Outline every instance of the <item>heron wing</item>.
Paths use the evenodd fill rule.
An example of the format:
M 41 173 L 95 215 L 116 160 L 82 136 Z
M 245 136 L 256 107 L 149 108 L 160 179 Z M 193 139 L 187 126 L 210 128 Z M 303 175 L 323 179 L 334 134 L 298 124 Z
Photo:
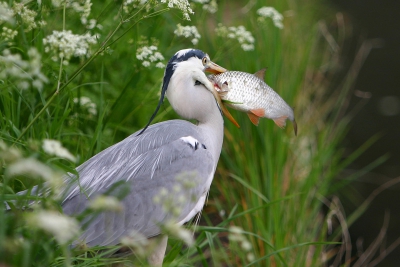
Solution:
M 188 214 L 194 214 L 193 210 L 199 211 L 204 203 L 204 196 L 208 191 L 216 167 L 216 163 L 204 142 L 203 138 L 194 125 L 188 122 L 178 120 L 173 122 L 156 124 L 139 136 L 132 135 L 126 139 L 96 155 L 77 168 L 80 184 L 70 189 L 62 205 L 64 212 L 68 214 L 78 214 L 84 211 L 92 198 L 109 190 L 114 183 L 123 181 L 129 187 L 130 191 L 122 201 L 124 210 L 120 212 L 103 212 L 94 217 L 87 219 L 88 225 L 80 239 L 90 246 L 117 244 L 122 236 L 129 234 L 133 230 L 139 232 L 147 237 L 151 237 L 160 234 L 160 225 L 170 222 L 177 223 L 183 223 L 189 219 Z M 122 191 L 118 189 L 113 193 L 117 194 Z M 203 203 L 198 202 L 203 196 Z M 190 136 L 190 140 L 183 138 Z

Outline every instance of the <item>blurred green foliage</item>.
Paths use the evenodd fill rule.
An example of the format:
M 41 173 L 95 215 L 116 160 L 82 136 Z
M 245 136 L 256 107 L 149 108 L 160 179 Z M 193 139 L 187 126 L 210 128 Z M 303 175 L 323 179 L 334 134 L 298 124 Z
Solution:
M 194 13 L 190 15 L 191 21 L 184 20 L 183 12 L 158 1 L 92 1 L 90 15 L 85 18 L 94 21 L 96 26 L 90 29 L 90 22 L 82 23 L 83 13 L 72 6 L 73 2 L 83 5 L 91 1 L 54 1 L 44 0 L 24 2 L 25 7 L 36 12 L 33 21 L 46 23 L 29 30 L 22 14 L 15 13 L 12 21 L 0 21 L 0 25 L 17 30 L 17 34 L 13 40 L 0 40 L 0 72 L 7 68 L 6 62 L 7 54 L 20 55 L 22 60 L 29 61 L 28 51 L 35 47 L 41 58 L 41 72 L 49 79 L 39 91 L 31 85 L 23 90 L 11 74 L 2 76 L 0 86 L 0 137 L 2 141 L 2 179 L 0 201 L 12 199 L 18 191 L 30 188 L 38 182 L 25 175 L 11 178 L 7 176 L 7 167 L 23 158 L 34 158 L 55 170 L 73 172 L 75 167 L 92 156 L 145 126 L 157 104 L 164 70 L 151 64 L 148 68 L 136 56 L 140 48 L 153 45 L 165 57 L 164 64 L 178 50 L 190 47 L 198 48 L 208 53 L 213 61 L 228 69 L 253 73 L 262 68 L 268 67 L 265 79 L 294 109 L 299 128 L 299 136 L 295 138 L 291 124 L 283 131 L 268 120 L 262 120 L 257 128 L 252 125 L 245 114 L 232 111 L 241 128 L 226 122 L 224 146 L 201 225 L 196 228 L 196 245 L 188 249 L 178 240 L 171 240 L 164 263 L 174 266 L 321 266 L 330 258 L 331 244 L 327 234 L 326 217 L 322 211 L 333 178 L 344 166 L 339 164 L 341 153 L 337 146 L 345 130 L 345 119 L 337 117 L 344 96 L 331 95 L 328 91 L 329 74 L 336 71 L 335 58 L 338 52 L 330 47 L 320 30 L 320 19 L 333 20 L 333 13 L 314 0 L 290 1 L 269 1 L 267 5 L 273 7 L 283 15 L 283 29 L 276 27 L 270 18 L 260 23 L 257 10 L 266 5 L 260 1 L 210 1 L 218 4 L 218 9 L 214 14 L 203 8 L 205 4 L 191 2 Z M 122 259 L 109 258 L 102 251 L 90 250 L 84 253 L 69 250 L 66 246 L 58 246 L 48 233 L 32 230 L 26 225 L 23 211 L 6 212 L 0 209 L 0 261 L 10 266 L 103 266 Z M 55 31 L 71 30 L 73 34 L 95 36 L 96 43 L 89 45 L 91 52 L 68 60 L 48 51 L 49 44 L 43 41 Z M 254 36 L 254 50 L 244 52 L 238 40 L 220 36 L 214 30 L 222 25 L 228 27 L 241 25 Z M 77 163 L 46 154 L 41 146 L 43 138 L 59 140 L 77 159 Z M 196 26 L 201 36 L 197 44 L 193 46 L 191 39 L 173 34 L 178 24 Z M 177 117 L 166 101 L 153 123 Z M 41 209 L 60 209 L 50 197 L 42 200 Z M 95 111 L 77 99 L 87 97 Z M 244 230 L 235 236 L 232 226 L 237 226 Z M 8 8 L 12 10 L 18 1 L 8 1 Z M 15 158 L 11 157 L 13 149 L 18 149 Z

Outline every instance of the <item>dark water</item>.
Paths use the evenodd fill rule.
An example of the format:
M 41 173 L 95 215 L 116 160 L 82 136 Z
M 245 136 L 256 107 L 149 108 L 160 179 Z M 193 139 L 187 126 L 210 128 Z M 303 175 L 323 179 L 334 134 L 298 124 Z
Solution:
M 379 186 L 388 181 L 400 176 L 400 1 L 376 0 L 331 0 L 332 4 L 339 10 L 345 12 L 351 19 L 356 29 L 354 33 L 355 37 L 363 36 L 367 39 L 373 39 L 377 38 L 382 41 L 382 47 L 373 49 L 362 67 L 355 85 L 355 90 L 369 92 L 371 96 L 352 121 L 350 130 L 346 137 L 345 146 L 351 150 L 356 149 L 377 133 L 381 134 L 380 139 L 373 145 L 350 167 L 354 170 L 361 169 L 383 155 L 389 155 L 388 160 L 380 166 L 350 185 L 342 192 L 352 192 L 353 197 L 345 196 L 341 198 L 349 214 L 355 207 L 358 199 L 366 198 Z M 400 236 L 400 185 L 390 187 L 379 195 L 365 214 L 350 228 L 350 232 L 354 249 L 357 241 L 363 241 L 364 250 L 377 236 L 384 222 L 384 214 L 391 214 L 387 230 L 387 235 L 382 248 L 387 247 Z M 400 246 L 377 265 L 383 267 L 400 266 Z M 355 106 L 361 99 L 353 95 L 350 106 Z M 349 54 L 350 63 L 354 55 Z

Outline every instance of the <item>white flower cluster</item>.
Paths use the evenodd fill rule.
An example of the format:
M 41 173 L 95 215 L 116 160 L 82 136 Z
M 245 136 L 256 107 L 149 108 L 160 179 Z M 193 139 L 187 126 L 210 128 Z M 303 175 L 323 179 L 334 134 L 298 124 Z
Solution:
M 161 3 L 167 3 L 168 1 L 168 4 L 167 4 L 169 8 L 176 8 L 182 11 L 185 20 L 190 20 L 190 18 L 189 14 L 194 14 L 193 10 L 191 9 L 190 4 L 188 1 L 189 0 L 161 0 Z
M 94 199 L 90 201 L 88 207 L 96 211 L 108 211 L 121 212 L 124 208 L 122 204 L 117 198 L 112 196 L 101 195 L 94 198 Z
M 249 252 L 247 254 L 247 258 L 249 262 L 254 261 L 255 257 L 253 253 L 250 251 L 254 250 L 252 249 L 252 245 L 246 238 L 243 233 L 243 229 L 239 227 L 235 226 L 231 226 L 229 229 L 229 241 L 236 242 L 239 244 L 241 250 L 245 252 Z
M 74 98 L 73 101 L 75 104 L 79 103 L 80 106 L 87 108 L 87 111 L 91 114 L 95 116 L 96 114 L 97 116 L 97 107 L 95 103 L 91 101 L 91 99 L 85 96 L 83 96 L 79 98 Z
M 96 35 L 91 36 L 88 32 L 84 35 L 80 35 L 74 34 L 69 30 L 67 31 L 55 31 L 50 35 L 43 39 L 43 43 L 45 46 L 45 53 L 52 53 L 52 60 L 57 61 L 62 58 L 65 65 L 69 65 L 69 61 L 72 56 L 79 57 L 85 56 L 90 58 L 91 52 L 90 47 L 92 44 L 96 44 Z
M 39 90 L 43 89 L 43 84 L 48 82 L 47 78 L 41 71 L 41 56 L 38 51 L 34 48 L 30 48 L 28 52 L 29 61 L 23 60 L 20 54 L 11 54 L 10 50 L 6 49 L 3 52 L 3 56 L 0 56 L 0 79 L 4 79 L 11 80 L 18 88 L 23 90 L 28 89 L 31 85 Z
M 6 170 L 6 176 L 10 177 L 19 176 L 23 175 L 28 176 L 31 178 L 40 178 L 45 181 L 44 185 L 45 189 L 50 189 L 50 191 L 46 190 L 42 191 L 46 196 L 51 193 L 57 198 L 60 194 L 60 190 L 62 189 L 63 183 L 62 175 L 54 171 L 48 166 L 33 158 L 22 158 L 17 160 L 13 163 L 8 166 Z
M 17 31 L 9 28 L 5 26 L 3 26 L 2 29 L 1 36 L 4 41 L 12 41 L 14 38 L 18 33 Z
M 13 7 L 15 14 L 18 14 L 21 19 L 22 22 L 25 27 L 25 31 L 29 31 L 33 29 L 37 28 L 46 24 L 43 20 L 36 22 L 35 19 L 36 15 L 37 17 L 37 12 L 34 11 L 29 9 L 22 3 L 14 3 Z
M 181 226 L 175 223 L 173 223 L 171 222 L 164 225 L 163 226 L 164 233 L 170 236 L 174 237 L 182 241 L 189 247 L 193 246 L 194 242 L 193 233 Z
M 175 35 L 178 36 L 182 36 L 186 38 L 193 37 L 191 40 L 191 41 L 195 46 L 198 42 L 198 41 L 201 37 L 196 27 L 197 26 L 182 26 L 181 24 L 177 24 L 177 28 L 174 32 Z
M 123 8 L 124 12 L 128 13 L 130 11 L 131 7 L 136 8 L 137 8 L 144 5 L 145 4 L 147 4 L 148 0 L 126 0 L 124 1 L 123 2 Z
M 60 213 L 53 211 L 48 211 L 42 210 L 29 214 L 27 214 L 26 217 L 27 224 L 35 228 L 41 229 L 50 234 L 53 235 L 57 242 L 61 245 L 65 245 L 74 238 L 78 236 L 80 231 L 80 226 L 76 219 Z
M 271 7 L 263 7 L 257 10 L 257 13 L 260 17 L 257 19 L 261 22 L 263 22 L 267 19 L 265 18 L 271 18 L 273 22 L 276 27 L 281 29 L 284 27 L 282 22 L 283 18 L 283 15 L 278 12 L 275 8 Z
M 76 160 L 76 159 L 67 149 L 62 146 L 61 142 L 60 142 L 57 140 L 48 139 L 44 139 L 43 142 L 42 148 L 47 154 L 52 155 L 69 160 L 73 162 L 77 161 Z
M 15 15 L 13 10 L 8 6 L 7 2 L 1 1 L 0 4 L 0 23 L 7 22 L 11 24 L 15 23 L 14 18 Z
M 144 257 L 148 255 L 149 253 L 149 248 L 152 245 L 150 241 L 147 237 L 140 233 L 134 230 L 133 230 L 126 236 L 122 237 L 120 241 L 121 245 L 129 247 L 134 253 L 136 255 L 140 257 Z M 153 241 L 157 241 L 157 239 L 150 239 Z
M 141 61 L 142 61 L 142 65 L 145 67 L 150 67 L 151 63 L 155 63 L 156 68 L 164 68 L 165 64 L 162 62 L 164 59 L 163 55 L 159 52 L 157 51 L 158 49 L 156 46 L 152 45 L 150 46 L 143 46 L 137 49 L 136 54 L 136 58 Z
M 226 38 L 232 39 L 236 39 L 239 43 L 244 51 L 249 51 L 254 50 L 254 44 L 255 40 L 251 33 L 252 32 L 247 31 L 244 26 L 232 27 L 228 27 L 224 26 L 220 23 L 216 29 L 216 31 L 217 35 Z
M 103 27 L 99 24 L 96 23 L 98 22 L 94 19 L 87 20 L 91 12 L 91 7 L 92 5 L 91 0 L 52 0 L 52 4 L 54 7 L 58 7 L 62 6 L 65 2 L 66 7 L 71 9 L 80 15 L 81 23 L 86 26 L 87 29 L 92 29 L 97 26 L 97 27 L 101 29 Z
M 200 4 L 202 4 L 202 8 L 208 12 L 214 14 L 212 13 L 216 13 L 218 10 L 218 6 L 216 0 L 193 0 L 191 1 Z

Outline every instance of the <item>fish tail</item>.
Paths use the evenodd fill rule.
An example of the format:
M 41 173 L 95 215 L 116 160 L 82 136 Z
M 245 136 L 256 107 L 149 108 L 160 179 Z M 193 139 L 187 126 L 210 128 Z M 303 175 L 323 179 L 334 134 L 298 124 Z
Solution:
M 297 136 L 297 124 L 294 118 L 292 121 L 294 129 L 295 136 Z

